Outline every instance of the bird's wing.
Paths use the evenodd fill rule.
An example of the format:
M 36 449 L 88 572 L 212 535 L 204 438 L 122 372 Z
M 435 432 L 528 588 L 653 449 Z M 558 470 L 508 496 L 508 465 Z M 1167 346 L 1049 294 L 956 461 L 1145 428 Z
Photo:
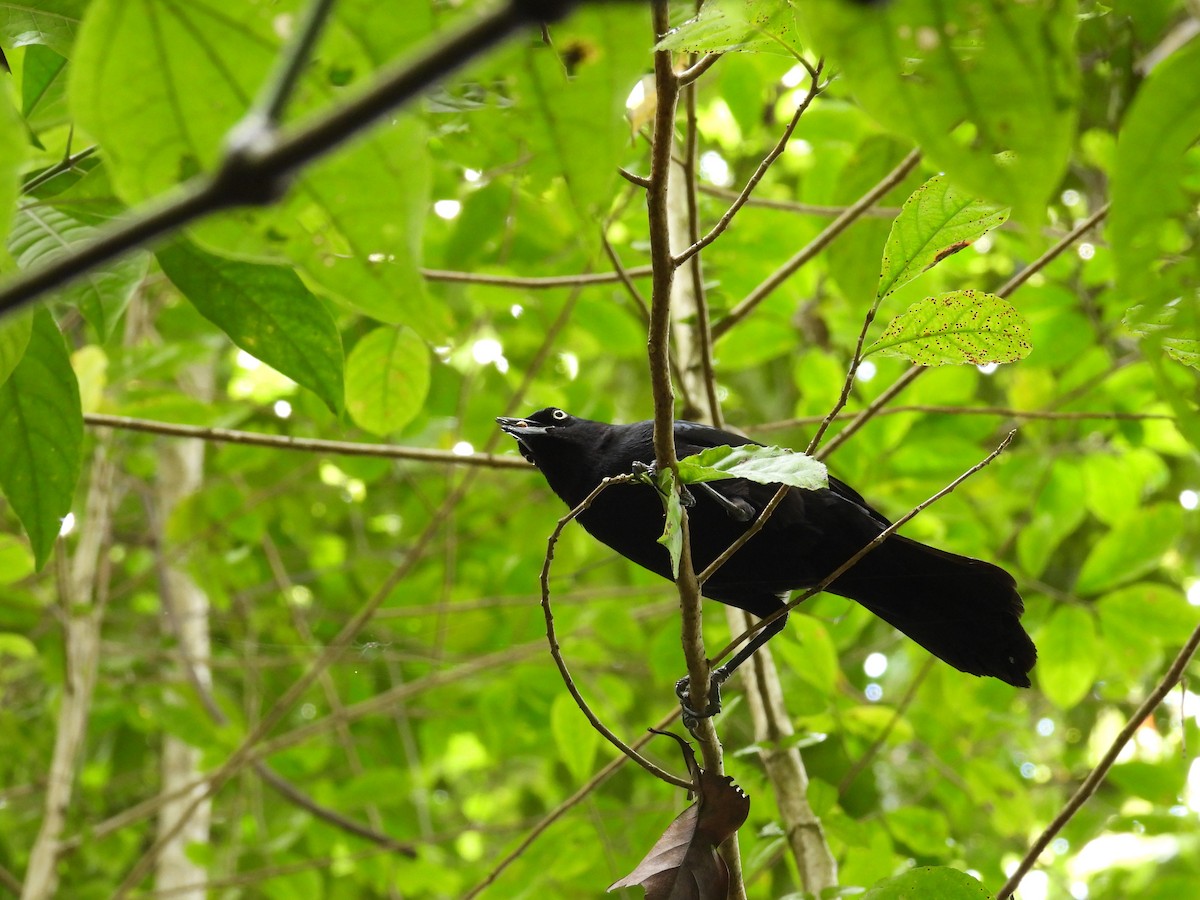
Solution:
M 758 442 L 745 437 L 710 426 L 688 421 L 680 420 L 675 422 L 674 430 L 677 452 L 680 457 L 691 455 L 707 448 L 722 446 L 731 446 L 758 445 Z

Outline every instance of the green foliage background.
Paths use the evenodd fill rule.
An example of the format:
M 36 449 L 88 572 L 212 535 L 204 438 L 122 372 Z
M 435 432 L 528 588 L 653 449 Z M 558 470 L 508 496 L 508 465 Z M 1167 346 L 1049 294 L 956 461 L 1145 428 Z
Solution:
M 83 425 L 80 412 L 290 436 L 511 454 L 492 418 L 552 405 L 595 419 L 630 421 L 651 415 L 642 312 L 618 282 L 552 287 L 502 279 L 609 272 L 598 223 L 627 267 L 646 263 L 648 235 L 641 195 L 617 171 L 648 172 L 648 146 L 625 119 L 625 98 L 650 65 L 653 36 L 644 6 L 605 4 L 512 42 L 304 173 L 276 207 L 226 212 L 69 285 L 31 313 L 0 319 L 0 853 L 5 884 L 20 884 L 39 826 L 67 669 L 63 620 L 84 613 L 61 597 L 64 569 L 95 525 L 84 506 L 101 456 L 117 466 L 92 603 L 102 618 L 98 677 L 59 866 L 63 897 L 109 897 L 154 841 L 154 812 L 120 816 L 156 794 L 165 734 L 200 749 L 202 770 L 215 769 L 375 592 L 387 592 L 378 612 L 272 732 L 268 764 L 319 803 L 417 848 L 409 860 L 311 816 L 243 767 L 216 797 L 210 842 L 190 849 L 221 897 L 458 897 L 480 884 L 527 833 L 613 757 L 568 699 L 546 649 L 536 579 L 560 505 L 534 471 L 209 442 L 201 489 L 161 517 L 156 485 L 168 436 Z M 815 597 L 773 644 L 821 818 L 847 887 L 871 885 L 916 863 L 973 870 L 992 891 L 1073 791 L 1200 619 L 1200 515 L 1179 498 L 1198 489 L 1200 42 L 1173 43 L 1198 13 L 1184 0 L 977 2 L 906 0 L 868 10 L 832 0 L 715 6 L 671 39 L 681 53 L 735 45 L 697 84 L 700 152 L 725 161 L 736 190 L 775 142 L 802 94 L 782 83 L 800 51 L 835 74 L 754 196 L 702 258 L 714 322 L 829 223 L 812 209 L 858 199 L 916 146 L 925 160 L 883 203 L 892 210 L 937 171 L 967 193 L 1014 209 L 1014 221 L 884 298 L 868 341 L 914 302 L 949 290 L 994 290 L 1108 202 L 1109 217 L 1009 298 L 1029 326 L 1029 357 L 995 369 L 932 368 L 827 460 L 831 470 L 895 518 L 976 463 L 1015 425 L 1019 436 L 999 460 L 905 527 L 907 535 L 1005 564 L 1019 580 L 1040 655 L 1031 692 L 958 674 L 841 598 Z M 250 107 L 299 12 L 290 0 L 31 0 L 0 5 L 0 197 L 4 271 L 30 267 L 87 240 L 103 222 L 217 164 L 228 131 Z M 889 219 L 864 216 L 716 343 L 717 380 L 729 423 L 766 442 L 802 448 L 836 398 L 877 283 Z M 1146 722 L 1104 786 L 1043 857 L 1035 885 L 1051 897 L 1181 898 L 1200 885 L 1200 776 L 1192 776 L 1199 698 L 1179 691 Z M 634 737 L 669 710 L 682 667 L 674 591 L 569 528 L 556 550 L 555 611 L 565 654 L 595 711 L 618 733 Z M 592 897 L 635 864 L 684 801 L 637 768 L 625 765 L 535 840 L 485 893 L 497 897 Z M 286 116 L 290 125 L 357 92 L 379 70 L 479 13 L 480 2 L 339 3 Z M 777 897 L 801 891 L 743 707 L 732 690 L 720 724 L 730 771 L 753 799 L 740 839 L 751 897 Z M 216 722 L 182 673 L 160 582 L 166 564 L 185 569 L 209 598 Z M 873 357 L 875 376 L 856 380 L 849 408 L 863 409 L 910 367 L 904 359 Z M 699 195 L 703 223 L 716 221 L 730 200 L 711 189 Z M 726 642 L 721 616 L 709 615 L 710 647 Z M 862 663 L 885 653 L 887 672 L 869 679 Z M 648 751 L 669 768 L 678 760 L 667 742 Z M 55 538 L 69 510 L 75 530 Z

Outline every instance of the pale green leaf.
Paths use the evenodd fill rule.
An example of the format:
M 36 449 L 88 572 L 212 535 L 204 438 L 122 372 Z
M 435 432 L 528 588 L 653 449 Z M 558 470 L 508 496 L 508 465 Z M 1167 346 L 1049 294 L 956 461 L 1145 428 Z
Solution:
M 948 823 L 945 815 L 936 809 L 914 806 L 894 810 L 886 814 L 886 823 L 894 839 L 903 844 L 920 856 L 938 858 L 945 857 L 950 851 L 949 841 L 950 835 Z
M 568 693 L 564 692 L 557 694 L 550 709 L 550 727 L 559 756 L 575 782 L 581 783 L 587 780 L 592 774 L 600 736 Z
M 0 45 L 8 49 L 35 44 L 45 45 L 63 56 L 69 56 L 82 17 L 91 0 L 0 0 Z
M 802 51 L 796 23 L 797 11 L 791 0 L 775 0 L 769 3 L 758 0 L 705 0 L 698 14 L 669 32 L 659 43 L 655 49 L 705 53 L 721 53 L 733 51 L 772 52 L 792 56 Z
M 1031 350 L 1029 326 L 1012 305 L 998 296 L 971 290 L 959 290 L 918 301 L 893 320 L 863 355 L 899 356 L 925 366 L 964 364 L 1008 363 L 1024 358 Z
M 1117 524 L 1093 545 L 1083 565 L 1075 586 L 1077 592 L 1084 595 L 1096 594 L 1133 580 L 1159 567 L 1165 554 L 1172 548 L 1183 526 L 1183 511 L 1176 503 L 1161 503 L 1138 510 Z
M 311 293 L 290 267 L 245 262 L 215 256 L 181 240 L 159 250 L 156 256 L 165 273 L 205 318 L 223 330 L 237 346 L 318 395 L 336 413 L 343 407 L 343 354 L 340 336 L 333 318 L 320 299 Z
M 1112 180 L 1112 202 L 1108 230 L 1111 241 L 1119 291 L 1129 304 L 1145 303 L 1145 315 L 1152 315 L 1173 297 L 1194 295 L 1198 267 L 1196 247 L 1182 248 L 1176 243 L 1181 230 L 1176 223 L 1195 216 L 1195 194 L 1187 190 L 1188 156 L 1200 138 L 1200 44 L 1193 41 L 1153 70 L 1139 90 L 1122 122 Z M 1173 262 L 1163 265 L 1164 256 Z
M 21 168 L 28 150 L 28 140 L 24 125 L 12 101 L 10 84 L 12 79 L 0 76 L 0 246 L 5 240 L 12 223 L 12 214 L 19 192 Z
M 674 473 L 670 468 L 658 474 L 656 486 L 665 507 L 664 529 L 658 540 L 669 552 L 671 567 L 673 577 L 678 578 L 683 542 L 683 529 L 682 524 L 683 510 L 681 500 L 676 489 L 676 481 Z
M 37 654 L 36 645 L 24 635 L 11 632 L 0 632 L 0 661 L 7 657 L 24 660 L 36 658 Z
M 352 419 L 362 428 L 375 434 L 384 435 L 400 429 L 416 415 L 424 401 L 430 384 L 430 355 L 426 344 L 410 329 L 403 327 L 381 327 L 364 336 L 350 352 L 346 365 L 346 407 Z
M 965 872 L 945 867 L 918 867 L 899 875 L 888 878 L 875 884 L 861 896 L 861 900 L 990 900 L 992 895 L 981 882 Z
M 966 190 L 1016 208 L 1023 221 L 1042 221 L 1045 201 L 1057 188 L 1066 168 L 1075 133 L 1080 78 L 1072 47 L 1077 24 L 1075 2 L 1005 4 L 997 2 L 947 5 L 941 0 L 906 0 L 868 7 L 837 0 L 815 0 L 805 5 L 802 20 L 814 51 L 826 55 L 863 107 L 888 128 L 920 145 L 926 157 Z
M 943 175 L 936 175 L 916 190 L 904 204 L 893 224 L 885 247 L 876 297 L 882 299 L 950 255 L 961 250 L 1008 219 L 1008 210 L 982 201 L 956 189 Z
M 734 447 L 723 446 L 708 448 L 695 455 L 679 460 L 679 476 L 684 485 L 733 478 L 742 478 L 762 484 L 784 484 L 809 490 L 828 488 L 827 469 L 823 463 L 802 453 L 778 447 L 751 445 Z
M 1039 686 L 1048 699 L 1061 709 L 1070 709 L 1086 695 L 1098 675 L 1102 655 L 1094 616 L 1082 607 L 1065 605 L 1057 607 L 1047 623 L 1037 634 L 1038 664 L 1035 670 Z
M 0 319 L 0 385 L 5 382 L 24 354 L 29 341 L 32 328 L 32 317 L 28 315 L 8 315 Z
M 38 570 L 45 564 L 54 546 L 64 516 L 69 512 L 81 466 L 83 427 L 79 390 L 62 334 L 50 313 L 41 307 L 34 313 L 31 333 L 25 354 L 6 382 L 0 386 L 0 433 L 6 437 L 0 443 L 0 488 L 28 534 Z
M 108 338 L 144 277 L 148 266 L 148 255 L 140 251 L 134 251 L 114 261 L 87 271 L 50 295 L 57 301 L 76 306 L 104 341 Z M 96 227 L 67 210 L 40 203 L 30 203 L 18 211 L 9 240 L 9 248 L 21 269 L 28 269 L 40 266 L 93 240 L 97 231 Z

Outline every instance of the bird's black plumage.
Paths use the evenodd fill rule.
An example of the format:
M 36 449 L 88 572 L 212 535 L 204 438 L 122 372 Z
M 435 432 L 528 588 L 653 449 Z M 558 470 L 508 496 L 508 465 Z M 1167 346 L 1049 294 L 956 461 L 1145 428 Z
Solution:
M 993 676 L 1015 686 L 1028 687 L 1037 649 L 1018 621 L 1024 608 L 1011 574 L 991 563 L 946 552 L 894 534 L 827 587 L 829 592 L 853 599 L 955 668 L 974 675 Z M 828 489 L 808 490 L 792 488 L 763 528 L 703 585 L 702 595 L 762 617 L 780 609 L 789 591 L 816 585 L 886 528 L 889 522 L 850 487 L 831 477 Z M 653 463 L 653 422 L 615 425 L 578 418 L 550 407 L 524 419 L 498 418 L 499 425 L 517 440 L 522 455 L 541 470 L 553 491 L 573 509 L 606 477 L 630 473 L 636 463 Z M 609 487 L 577 519 L 589 533 L 628 559 L 670 579 L 670 556 L 657 541 L 663 529 L 663 507 L 654 489 L 641 483 Z M 727 501 L 722 503 L 707 490 L 693 490 L 695 504 L 688 510 L 693 561 L 699 572 L 728 547 L 748 528 L 779 487 L 732 478 L 707 485 Z M 682 420 L 675 423 L 676 452 L 681 458 L 715 446 L 755 444 L 742 436 Z M 744 650 L 726 665 L 723 677 L 750 654 Z M 782 627 L 782 620 L 762 635 L 763 641 Z

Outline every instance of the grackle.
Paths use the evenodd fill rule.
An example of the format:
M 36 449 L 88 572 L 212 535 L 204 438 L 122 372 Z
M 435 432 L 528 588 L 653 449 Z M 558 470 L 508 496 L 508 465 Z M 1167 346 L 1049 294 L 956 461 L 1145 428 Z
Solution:
M 955 668 L 974 675 L 995 677 L 1017 687 L 1027 687 L 1036 658 L 1035 645 L 1018 622 L 1024 607 L 1011 574 L 994 564 L 944 551 L 893 533 L 825 589 L 856 601 Z M 701 586 L 703 596 L 764 618 L 782 608 L 790 591 L 816 585 L 885 529 L 890 523 L 852 488 L 830 476 L 828 488 L 813 491 L 792 487 L 759 534 L 754 536 Z M 655 462 L 652 421 L 615 425 L 575 417 L 560 409 L 546 408 L 526 418 L 497 418 L 500 428 L 516 439 L 522 455 L 542 472 L 552 489 L 572 509 L 606 477 L 627 474 Z M 661 500 L 651 485 L 632 483 L 608 487 L 577 519 L 591 535 L 632 561 L 668 579 L 672 578 L 668 552 L 657 540 L 663 530 L 664 514 Z M 688 512 L 694 567 L 700 572 L 748 529 L 780 486 L 731 479 L 693 486 Z M 692 422 L 674 422 L 675 451 L 681 458 L 715 446 L 738 446 L 756 443 L 738 435 Z M 713 671 L 712 703 L 700 716 L 719 711 L 719 688 L 733 670 L 786 624 L 784 615 L 757 633 L 727 664 Z M 686 679 L 676 687 L 689 714 Z

